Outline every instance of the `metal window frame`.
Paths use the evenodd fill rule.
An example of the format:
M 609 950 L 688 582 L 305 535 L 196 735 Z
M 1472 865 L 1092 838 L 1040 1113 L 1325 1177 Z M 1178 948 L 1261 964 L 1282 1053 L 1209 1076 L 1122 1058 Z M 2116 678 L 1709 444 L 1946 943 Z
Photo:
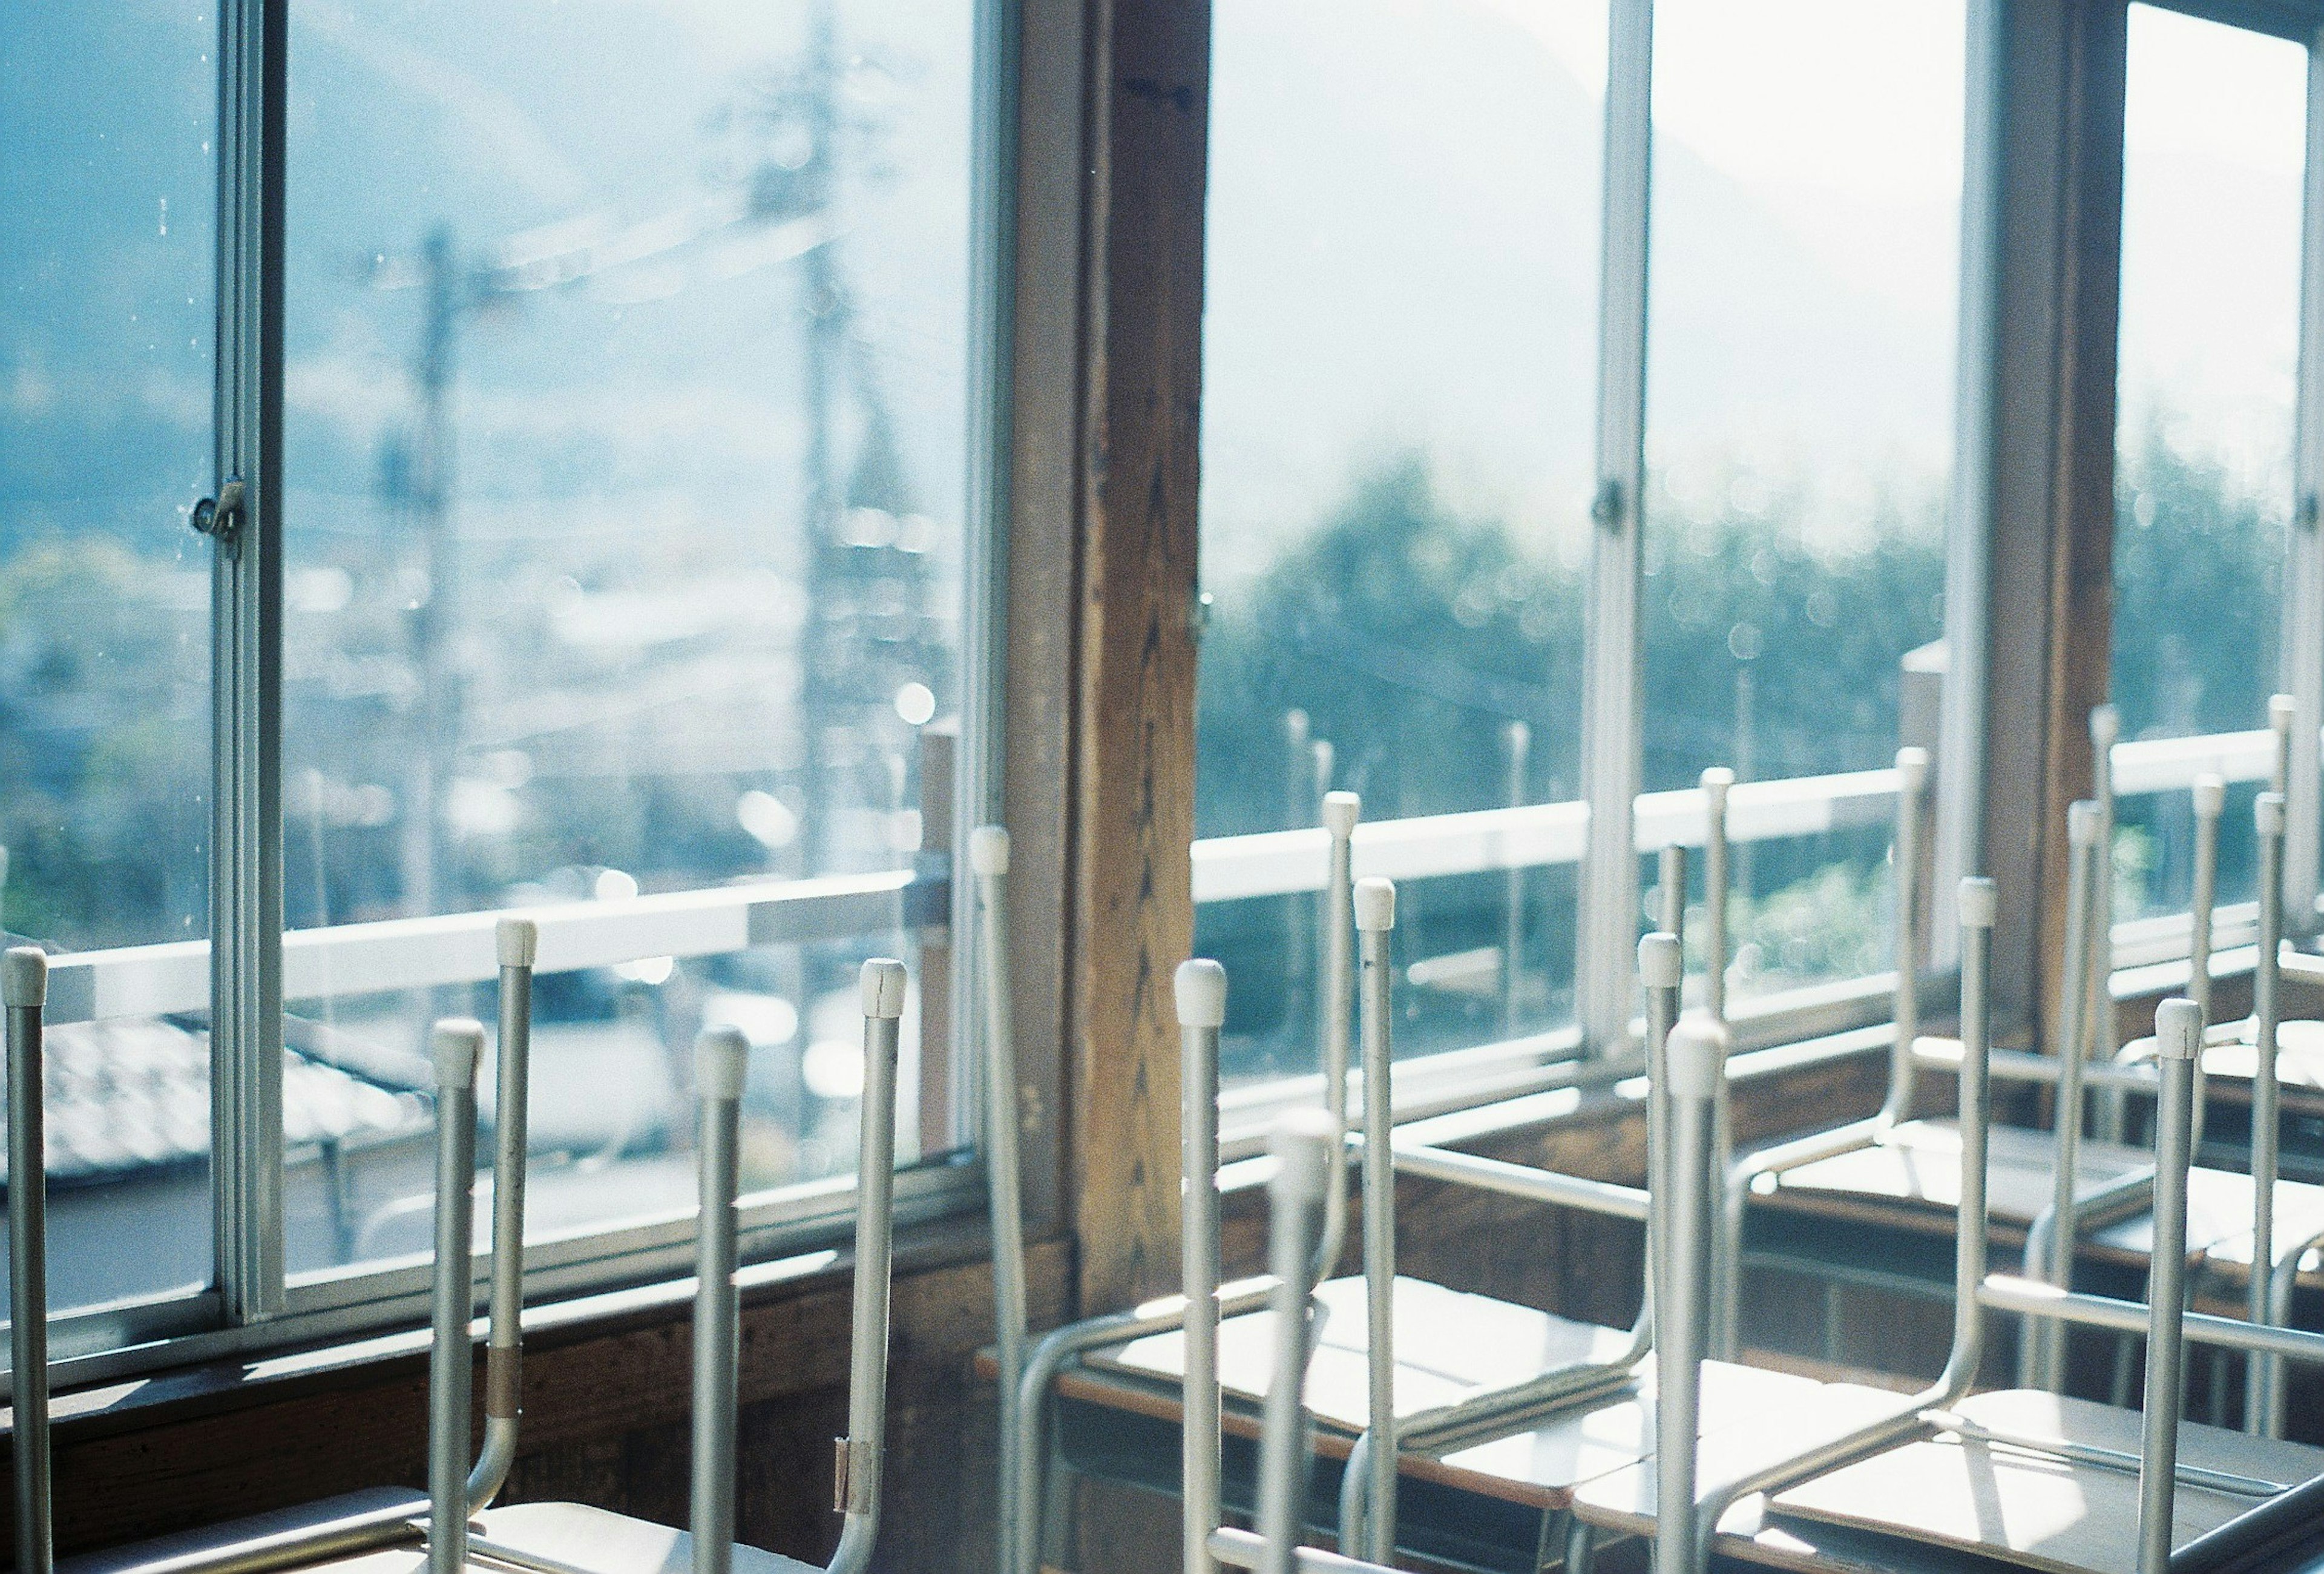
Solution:
M 2324 492 L 2324 17 L 2313 18 L 2299 39 L 2308 49 L 2305 158 L 2294 429 L 2293 511 L 2287 541 L 2279 681 L 2311 724 L 2293 729 L 2287 793 L 2284 912 L 2288 931 L 2301 940 L 2317 934 L 2319 886 L 2319 774 L 2324 773 L 2317 720 L 2324 716 L 2324 526 L 2319 526 L 2319 492 Z
M 283 612 L 282 462 L 289 0 L 223 0 L 218 15 L 214 495 L 240 481 L 244 500 L 237 528 L 212 536 L 209 940 L 59 958 L 56 1021 L 206 1005 L 211 1016 L 212 1282 L 202 1288 L 75 1310 L 53 1319 L 60 1380 L 72 1383 L 425 1318 L 425 1270 L 407 1263 L 318 1275 L 285 1273 L 282 1097 L 285 983 L 281 800 Z M 958 848 L 969 828 L 997 818 L 1001 772 L 1008 501 L 1010 467 L 1019 0 L 973 0 L 967 465 L 962 706 L 966 735 L 954 800 Z M 683 1271 L 694 1230 L 691 1215 L 614 1224 L 542 1244 L 527 1290 L 572 1293 Z M 763 1255 L 845 1234 L 853 1179 L 768 1192 L 745 1207 L 745 1248 Z M 832 893 L 839 917 L 867 901 L 912 928 L 936 921 L 939 905 L 964 940 L 968 884 L 927 872 L 885 878 L 890 890 Z M 491 913 L 414 921 L 362 939 L 397 949 L 405 970 L 466 975 L 472 934 Z M 930 1218 L 973 1209 L 982 1191 L 976 1154 L 956 1152 L 899 1177 L 906 1218 Z M 955 1142 L 973 1142 L 980 1009 L 967 966 L 952 970 Z M 775 943 L 795 928 L 773 896 L 745 921 L 746 944 Z M 290 938 L 301 953 L 357 938 L 320 931 Z M 689 895 L 736 907 L 733 890 Z
M 1638 931 L 1638 874 L 1635 856 L 1643 722 L 1640 614 L 1651 248 L 1654 18 L 1652 0 L 1609 0 L 1596 453 L 1597 477 L 1585 656 L 1584 791 L 1592 833 L 1582 865 L 1575 977 L 1577 1017 L 1590 1054 L 1618 1053 L 1633 1041 L 1632 949 Z M 1984 463 L 1984 447 L 1971 439 L 1992 416 L 1980 372 L 1996 331 L 1982 280 L 1989 275 L 1991 161 L 1996 142 L 1984 120 L 2002 10 L 1997 0 L 1969 0 L 1964 163 L 1954 500 L 1947 528 L 1946 632 L 1951 659 L 1941 698 L 1932 963 L 1940 969 L 1952 965 L 1950 895 L 1959 875 L 1980 866 L 1984 584 L 1990 569 L 1982 486 L 1961 486 L 1963 469 Z
M 2324 29 L 2324 5 L 2316 0 L 2142 0 L 2145 4 L 2251 32 L 2265 33 L 2306 45 L 2311 44 L 2319 29 Z
M 1940 695 L 1931 912 L 1928 931 L 1932 963 L 1941 968 L 1958 964 L 1956 894 L 1960 880 L 1986 867 L 1981 784 L 1986 780 L 1987 661 L 1991 557 L 1993 423 L 1997 418 L 1991 375 L 2000 334 L 1996 293 L 2003 96 L 1997 76 L 2003 19 L 2001 0 L 1969 0 L 1966 16 L 1964 144 L 1960 244 L 1953 473 L 1947 522 L 1944 624 L 1948 669 Z
M 246 488 L 241 527 L 214 535 L 212 575 L 212 810 L 210 863 L 210 975 L 215 1287 L 223 1318 L 235 1324 L 266 1320 L 282 1306 L 281 749 L 282 607 L 281 502 L 287 0 L 226 0 L 219 11 L 217 440 L 217 487 L 239 478 Z
M 2310 725 L 2294 729 L 2290 747 L 2284 877 L 2286 932 L 2295 939 L 2310 939 L 2319 931 L 2319 846 L 2324 840 L 2324 799 L 2319 795 L 2324 764 L 2317 720 L 2324 716 L 2324 528 L 2319 528 L 2319 499 L 2324 497 L 2324 5 L 2315 0 L 2135 0 L 2138 4 L 2296 43 L 2306 49 L 2305 138 L 2293 431 L 2292 511 L 2286 536 L 2278 654 L 2278 690 L 2292 695 Z
M 1579 888 L 1575 1013 L 1590 1055 L 1618 1055 L 1631 1042 L 1633 946 L 1638 906 L 1633 820 L 1640 774 L 1641 692 L 1640 621 L 1652 159 L 1653 0 L 1608 0 L 1594 499 L 1583 681 L 1585 720 L 1581 766 L 1591 828 Z
M 964 687 L 963 726 L 950 847 L 964 852 L 974 829 L 1002 821 L 1006 733 L 1009 572 L 1015 426 L 1012 393 L 1015 367 L 1019 52 L 1022 18 L 1017 0 L 974 0 L 970 208 L 968 535 L 964 559 Z M 954 965 L 950 978 L 950 1021 L 954 1023 L 955 1051 L 950 1059 L 952 1138 L 956 1145 L 974 1146 L 982 1115 L 983 1082 L 973 1047 L 984 1042 L 988 1005 L 977 980 L 983 967 L 982 926 L 975 921 L 973 881 L 955 881 L 951 903 Z
M 926 934 L 940 927 L 954 896 L 950 876 L 883 871 L 857 875 L 770 882 L 526 910 L 541 927 L 540 964 L 549 974 L 604 967 L 650 956 L 706 957 L 766 945 L 825 943 L 893 932 Z M 235 1318 L 216 1290 L 160 1294 L 75 1310 L 52 1320 L 52 1349 L 62 1382 L 91 1381 L 290 1341 L 370 1333 L 425 1318 L 429 1279 L 425 1257 L 409 1256 L 287 1275 L 277 1308 L 265 1319 Z M 283 941 L 282 986 L 292 999 L 321 993 L 390 992 L 487 983 L 495 976 L 491 939 L 499 913 L 488 912 L 291 931 Z M 55 1025 L 198 1011 L 206 1005 L 211 968 L 208 944 L 199 940 L 60 956 L 51 973 L 49 1019 Z M 539 1296 L 576 1294 L 686 1272 L 694 1216 L 681 1210 L 580 1227 L 528 1243 L 527 1291 Z M 743 1199 L 742 1227 L 751 1253 L 790 1252 L 843 1244 L 852 1225 L 852 1178 L 841 1176 L 768 1190 Z M 973 1210 L 983 1194 L 978 1155 L 955 1149 L 904 1171 L 897 1185 L 908 1220 Z M 477 1274 L 480 1307 L 488 1275 Z
M 425 1261 L 402 1257 L 381 1266 L 294 1277 L 278 1314 L 261 1322 L 226 1320 L 214 1292 L 128 1301 L 51 1319 L 52 1382 L 59 1390 L 134 1376 L 189 1363 L 263 1353 L 282 1347 L 411 1332 L 424 1338 L 430 1291 Z M 684 1278 L 692 1265 L 694 1219 L 690 1211 L 630 1220 L 528 1245 L 525 1289 L 533 1302 L 625 1290 Z M 832 1259 L 853 1236 L 853 1177 L 839 1178 L 742 1199 L 740 1226 L 743 1261 L 806 1273 Z M 899 1225 L 905 1227 L 961 1215 L 980 1204 L 984 1191 L 981 1166 L 973 1157 L 961 1154 L 899 1171 L 895 1190 Z M 486 1256 L 478 1255 L 476 1313 L 482 1314 L 489 1294 Z M 558 1314 L 535 1304 L 525 1319 Z M 0 1373 L 0 1398 L 13 1391 Z

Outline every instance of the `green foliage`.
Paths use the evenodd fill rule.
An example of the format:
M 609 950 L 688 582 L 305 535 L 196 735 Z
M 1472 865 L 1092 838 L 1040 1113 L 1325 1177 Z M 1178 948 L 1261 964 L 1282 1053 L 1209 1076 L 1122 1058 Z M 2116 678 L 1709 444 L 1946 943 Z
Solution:
M 1436 813 L 1505 801 L 1502 728 L 1515 717 L 1535 724 L 1534 780 L 1574 784 L 1583 607 L 1580 579 L 1523 551 L 1500 523 L 1460 517 L 1439 498 L 1425 463 L 1408 456 L 1360 478 L 1347 499 L 1260 577 L 1245 597 L 1219 606 L 1204 634 L 1201 686 L 1198 835 L 1278 829 L 1305 792 L 1293 792 L 1285 716 L 1304 709 L 1314 735 L 1338 745 L 1337 781 L 1364 792 L 1370 817 Z
M 0 841 L 9 852 L 3 921 L 10 931 L 75 945 L 186 939 L 199 932 L 207 819 L 207 643 L 188 647 L 195 614 L 185 608 L 186 576 L 106 536 L 35 538 L 0 563 L 0 658 L 9 677 L 0 706 L 0 780 L 8 787 L 0 814 Z
M 1645 690 L 1644 779 L 1647 791 L 1692 786 L 1705 767 L 1726 764 L 1748 780 L 1885 766 L 1896 750 L 1901 657 L 1941 633 L 1942 551 L 1935 519 L 1886 512 L 1859 542 L 1831 549 L 1810 544 L 1788 521 L 1800 514 L 1798 500 L 1777 498 L 1764 506 L 1726 506 L 1692 519 L 1671 508 L 1650 514 L 1643 598 Z
M 1830 979 L 1862 977 L 1891 966 L 1894 949 L 1893 893 L 1885 864 L 1868 866 L 1846 861 L 1827 864 L 1804 877 L 1755 899 L 1739 895 L 1730 899 L 1729 918 L 1733 940 L 1732 998 L 1740 1000 Z
M 2265 726 L 2265 701 L 2277 686 L 2277 632 L 2284 544 L 2282 526 L 2252 489 L 2242 486 L 2216 459 L 2181 452 L 2170 442 L 2158 417 L 2134 454 L 2126 454 L 2118 483 L 2115 549 L 2112 689 L 2127 738 L 2247 729 Z
M 1549 801 L 1578 792 L 1585 610 L 1583 573 L 1521 542 L 1502 522 L 1461 516 L 1440 497 L 1425 461 L 1405 456 L 1359 479 L 1348 497 L 1240 596 L 1219 606 L 1204 640 L 1198 832 L 1209 836 L 1305 823 L 1305 788 L 1294 790 L 1283 718 L 1296 708 L 1338 750 L 1338 781 L 1364 792 L 1370 816 L 1413 815 L 1493 807 L 1507 801 L 1504 727 L 1521 718 L 1533 729 L 1529 797 Z M 1728 505 L 1700 519 L 1664 507 L 1654 514 L 1643 593 L 1646 788 L 1688 786 L 1710 764 L 1744 765 L 1746 775 L 1802 774 L 1881 766 L 1895 749 L 1901 654 L 1939 634 L 1943 562 L 1934 518 L 1888 509 L 1858 545 L 1812 546 L 1789 524 L 1794 499 L 1748 509 Z M 1738 703 L 1749 715 L 1748 736 L 1738 731 Z

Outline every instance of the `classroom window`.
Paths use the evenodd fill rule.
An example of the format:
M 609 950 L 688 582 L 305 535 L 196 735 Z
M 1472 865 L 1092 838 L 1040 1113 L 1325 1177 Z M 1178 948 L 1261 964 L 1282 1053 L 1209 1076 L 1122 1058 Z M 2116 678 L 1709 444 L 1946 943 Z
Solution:
M 29 88 L 0 103 L 0 206 L 22 242 L 0 258 L 0 486 L 13 525 L 0 544 L 0 651 L 19 674 L 0 725 L 8 930 L 47 944 L 63 977 L 51 1038 L 52 1296 L 59 1310 L 170 1291 L 161 1331 L 203 1333 L 263 1318 L 293 1337 L 304 1312 L 404 1314 L 424 1281 L 434 1137 L 425 1031 L 441 1014 L 493 1015 L 491 919 L 502 911 L 550 913 L 573 942 L 536 988 L 529 1234 L 544 1282 L 576 1286 L 678 1261 L 693 1211 L 691 1041 L 707 1023 L 742 1025 L 757 1049 L 744 1107 L 745 1222 L 763 1246 L 832 1218 L 853 1157 L 861 1066 L 854 966 L 875 952 L 910 962 L 899 1148 L 908 1165 L 965 1147 L 971 1108 L 945 957 L 923 952 L 948 919 L 954 816 L 982 818 L 988 785 L 961 733 L 986 671 L 964 633 L 982 522 L 970 496 L 972 268 L 987 226 L 971 196 L 979 22 L 972 0 L 641 5 L 580 17 L 544 0 L 484 15 L 435 0 L 289 8 L 283 144 L 245 150 L 219 124 L 220 60 L 235 95 L 263 91 L 258 18 L 156 3 L 10 27 L 0 58 Z M 279 773 L 226 810 L 238 842 L 281 848 L 215 880 L 252 954 L 283 956 L 274 1014 L 212 1043 L 213 760 L 263 759 L 279 726 Z M 230 569 L 187 521 L 236 462 L 212 416 L 242 400 L 280 456 L 279 534 L 244 542 Z M 280 359 L 226 357 L 258 330 L 261 292 L 227 288 L 258 236 L 282 259 Z M 279 662 L 279 707 L 209 704 L 213 662 L 241 678 Z M 59 1356 L 102 1356 L 132 1336 L 113 1315 L 60 1325 Z M 123 1180 L 54 1171 L 83 1125 L 117 1148 Z M 933 1164 L 903 1194 L 947 1197 L 971 1171 Z M 249 593 L 263 615 L 231 636 L 211 609 Z M 215 1204 L 208 1178 L 214 1127 L 235 1135 Z M 258 184 L 287 169 L 279 232 Z M 106 1251 L 124 1230 L 168 1249 Z

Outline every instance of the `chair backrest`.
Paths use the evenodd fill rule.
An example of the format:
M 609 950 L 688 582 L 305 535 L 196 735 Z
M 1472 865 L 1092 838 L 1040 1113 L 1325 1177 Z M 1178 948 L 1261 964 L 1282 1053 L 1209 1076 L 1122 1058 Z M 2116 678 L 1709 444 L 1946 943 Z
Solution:
M 908 976 L 901 961 L 875 958 L 863 963 L 860 979 L 864 1023 L 862 1090 L 861 1094 L 848 1432 L 835 1444 L 835 1510 L 844 1515 L 841 1541 L 827 1568 L 835 1574 L 861 1574 L 869 1567 L 881 1518 L 890 1334 L 897 1073 Z M 727 1574 L 733 1566 L 739 1314 L 736 1266 L 740 1106 L 747 1072 L 749 1040 L 733 1028 L 713 1028 L 696 1041 L 701 1207 L 697 1233 L 691 1528 L 695 1574 Z

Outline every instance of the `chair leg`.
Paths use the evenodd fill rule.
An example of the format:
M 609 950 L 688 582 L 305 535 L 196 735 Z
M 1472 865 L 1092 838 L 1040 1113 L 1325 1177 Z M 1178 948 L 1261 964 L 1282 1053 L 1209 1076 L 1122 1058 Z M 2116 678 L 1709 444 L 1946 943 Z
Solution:
M 2126 1331 L 2116 1337 L 2114 1367 L 2109 1393 L 2109 1403 L 2117 1409 L 2129 1409 L 2131 1390 L 2139 1366 L 2143 1340 L 2135 1334 Z
M 1078 1490 L 1077 1473 L 1065 1457 L 1053 1429 L 1043 1497 L 1040 1530 L 1039 1562 L 1043 1570 L 1067 1569 L 1074 1532 Z
M 1564 1574 L 1590 1574 L 1595 1550 L 1595 1539 L 1592 1528 L 1577 1517 L 1568 1515 L 1563 1556 Z

